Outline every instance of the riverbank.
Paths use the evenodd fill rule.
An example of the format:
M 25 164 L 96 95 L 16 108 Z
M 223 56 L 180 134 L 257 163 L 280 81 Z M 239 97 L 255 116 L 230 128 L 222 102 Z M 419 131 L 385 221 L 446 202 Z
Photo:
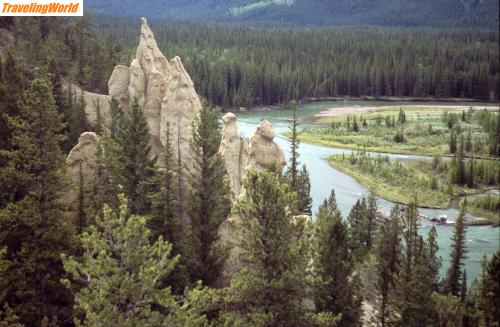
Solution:
M 500 156 L 494 150 L 497 142 L 494 135 L 500 132 L 496 126 L 498 117 L 497 107 L 487 107 L 481 106 L 476 108 L 463 106 L 419 106 L 383 106 L 379 107 L 367 106 L 356 106 L 332 108 L 314 115 L 314 124 L 303 129 L 299 137 L 302 142 L 329 147 L 356 150 L 361 149 L 371 152 L 412 155 L 435 156 L 453 156 L 462 141 L 464 147 L 463 156 L 484 159 L 498 160 Z M 487 110 L 478 110 L 480 107 Z
M 377 103 L 398 102 L 406 102 L 410 103 L 415 102 L 444 103 L 467 103 L 472 105 L 480 103 L 493 105 L 498 103 L 498 101 L 490 101 L 482 99 L 462 98 L 445 98 L 423 97 L 381 97 L 363 96 L 357 97 L 340 96 L 336 97 L 320 97 L 316 98 L 314 97 L 304 98 L 297 101 L 297 105 L 304 105 L 312 103 L 327 102 L 341 102 L 346 103 L 346 107 L 349 102 L 364 101 L 368 101 Z M 249 107 L 220 107 L 222 112 L 231 112 L 235 113 L 242 112 L 263 112 L 273 110 L 289 109 L 289 104 L 281 104 L 258 105 Z
M 449 180 L 449 171 L 451 167 L 447 162 L 437 161 L 430 162 L 426 160 L 405 162 L 392 161 L 384 156 L 371 156 L 362 152 L 357 154 L 345 155 L 335 155 L 328 157 L 329 164 L 337 170 L 354 178 L 358 183 L 371 190 L 380 197 L 392 202 L 407 205 L 416 200 L 419 207 L 438 209 L 446 209 L 450 207 L 451 201 L 458 197 L 476 195 L 498 187 L 480 182 L 475 183 L 475 188 L 451 184 Z M 478 168 L 490 174 L 496 174 L 493 166 L 477 161 Z M 483 175 L 473 175 L 478 181 L 489 180 L 489 176 L 486 180 Z M 483 218 L 490 218 L 492 216 L 474 215 Z M 497 183 L 496 179 L 493 184 Z

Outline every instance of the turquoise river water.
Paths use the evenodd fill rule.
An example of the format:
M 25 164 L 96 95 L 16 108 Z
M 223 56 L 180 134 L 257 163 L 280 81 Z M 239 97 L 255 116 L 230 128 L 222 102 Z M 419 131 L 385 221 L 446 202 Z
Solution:
M 338 204 L 343 216 L 347 216 L 351 208 L 359 198 L 366 197 L 369 191 L 349 176 L 334 169 L 324 158 L 330 155 L 340 153 L 351 153 L 351 150 L 324 147 L 302 143 L 299 148 L 300 162 L 306 165 L 310 173 L 312 187 L 311 192 L 313 200 L 313 211 L 316 211 L 319 205 L 329 194 L 332 188 L 335 190 Z M 500 229 L 487 226 L 471 227 L 467 231 L 467 258 L 465 262 L 469 285 L 481 272 L 480 260 L 485 254 L 489 257 L 499 249 L 500 243 Z M 251 136 L 259 122 L 264 119 L 270 120 L 277 134 L 276 141 L 284 151 L 288 160 L 289 157 L 289 143 L 286 138 L 280 135 L 283 132 L 288 131 L 290 118 L 292 114 L 290 110 L 279 109 L 267 111 L 237 113 L 239 134 L 246 136 Z M 312 118 L 316 113 L 332 107 L 360 106 L 411 105 L 420 104 L 415 102 L 407 103 L 375 101 L 336 101 L 311 103 L 299 106 L 298 111 L 302 127 L 311 124 Z M 446 271 L 449 263 L 449 257 L 453 227 L 449 226 L 437 225 L 439 253 L 443 260 L 442 274 Z M 456 219 L 459 211 L 455 208 L 451 207 L 445 210 L 431 209 L 419 209 L 422 213 L 433 216 L 444 214 L 451 220 Z M 388 154 L 392 160 L 413 160 L 430 159 L 430 157 Z M 388 213 L 395 204 L 389 201 L 379 198 L 378 202 L 379 210 L 384 213 Z M 421 221 L 421 234 L 426 235 L 431 223 L 427 221 Z M 460 105 L 460 103 L 445 104 L 441 103 L 438 105 Z M 433 103 L 426 102 L 421 104 L 429 105 Z

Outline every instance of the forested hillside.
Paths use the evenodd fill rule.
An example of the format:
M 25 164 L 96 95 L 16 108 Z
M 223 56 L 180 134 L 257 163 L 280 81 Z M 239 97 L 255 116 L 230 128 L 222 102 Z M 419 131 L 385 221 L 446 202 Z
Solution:
M 88 8 L 101 13 L 116 15 L 137 17 L 142 15 L 154 18 L 162 18 L 198 21 L 221 21 L 232 22 L 263 23 L 271 25 L 324 26 L 347 25 L 415 26 L 461 26 L 497 28 L 498 24 L 498 0 L 422 0 L 418 1 L 404 0 L 292 0 L 227 0 L 223 1 L 203 0 L 199 1 L 159 0 L 153 0 L 145 2 L 134 1 L 102 0 L 89 0 L 84 3 Z
M 386 97 L 392 96 L 449 98 L 458 97 L 488 100 L 498 99 L 499 71 L 498 33 L 485 31 L 423 29 L 349 28 L 304 30 L 284 29 L 265 29 L 197 23 L 177 23 L 161 21 L 151 21 L 159 47 L 169 57 L 180 55 L 195 84 L 197 91 L 213 104 L 232 107 L 286 103 L 292 98 L 299 99 L 311 97 L 358 96 Z M 116 19 L 109 17 L 99 17 L 98 22 L 104 32 L 112 34 L 126 49 L 132 49 L 137 40 L 137 35 L 133 32 L 138 26 L 138 19 Z

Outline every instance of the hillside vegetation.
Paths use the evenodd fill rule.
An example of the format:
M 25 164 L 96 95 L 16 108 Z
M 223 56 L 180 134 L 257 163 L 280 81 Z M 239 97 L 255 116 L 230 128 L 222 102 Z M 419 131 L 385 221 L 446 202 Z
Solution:
M 152 18 L 162 18 L 198 21 L 216 21 L 253 23 L 277 25 L 314 26 L 365 25 L 394 26 L 444 26 L 448 27 L 461 26 L 496 28 L 498 24 L 498 0 L 441 0 L 437 1 L 425 0 L 416 1 L 402 0 L 333 0 L 228 0 L 224 1 L 204 0 L 189 0 L 185 1 L 177 0 L 152 0 L 145 2 L 114 0 L 89 0 L 84 3 L 88 8 L 97 12 L 117 15 L 137 17 L 142 15 Z

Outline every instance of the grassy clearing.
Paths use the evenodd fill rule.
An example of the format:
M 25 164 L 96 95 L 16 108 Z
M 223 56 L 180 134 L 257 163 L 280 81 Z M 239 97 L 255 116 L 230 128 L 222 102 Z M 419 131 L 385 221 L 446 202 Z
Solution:
M 338 170 L 351 176 L 361 184 L 372 190 L 379 196 L 393 202 L 408 204 L 416 198 L 419 206 L 433 208 L 447 208 L 454 196 L 472 195 L 477 194 L 498 186 L 498 180 L 497 176 L 500 172 L 499 168 L 494 166 L 494 162 L 475 160 L 476 171 L 474 174 L 475 178 L 474 187 L 469 187 L 465 185 L 457 185 L 452 182 L 453 161 L 444 162 L 438 158 L 431 161 L 427 160 L 405 162 L 391 161 L 387 156 L 369 155 L 364 152 L 354 152 L 350 155 L 335 155 L 328 158 L 331 165 Z
M 349 149 L 363 149 L 370 152 L 422 155 L 434 156 L 439 155 L 451 155 L 450 143 L 452 135 L 456 135 L 457 143 L 463 137 L 468 146 L 465 152 L 466 157 L 473 155 L 478 158 L 488 158 L 495 157 L 495 151 L 492 151 L 492 132 L 495 133 L 495 127 L 498 114 L 494 112 L 478 111 L 447 110 L 438 107 L 424 108 L 408 108 L 402 109 L 405 117 L 401 118 L 400 108 L 388 107 L 382 107 L 373 112 L 367 112 L 356 115 L 325 117 L 319 119 L 322 123 L 327 123 L 330 127 L 317 127 L 304 129 L 300 136 L 300 140 L 306 143 Z M 402 140 L 395 137 L 398 133 L 402 136 Z
M 500 195 L 476 195 L 478 196 L 467 197 L 467 205 L 466 209 L 468 213 L 474 216 L 479 217 L 485 218 L 489 220 L 494 224 L 500 223 Z

